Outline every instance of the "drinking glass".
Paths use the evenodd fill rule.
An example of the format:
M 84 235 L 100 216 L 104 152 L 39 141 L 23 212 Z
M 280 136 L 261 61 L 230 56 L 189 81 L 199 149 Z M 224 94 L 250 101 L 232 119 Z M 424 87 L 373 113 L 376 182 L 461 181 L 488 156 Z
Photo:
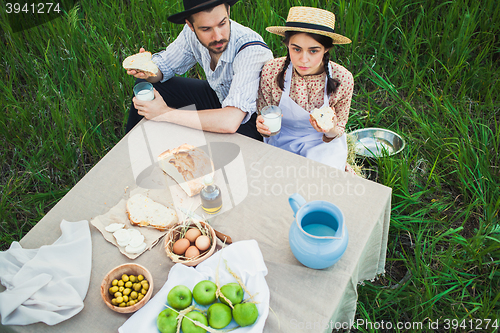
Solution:
M 269 136 L 273 136 L 279 133 L 281 128 L 281 126 L 282 110 L 277 106 L 267 106 L 261 109 L 260 113 L 264 119 L 264 125 L 266 125 L 269 129 L 271 133 Z M 267 135 L 263 135 L 263 136 L 268 137 Z
M 144 101 L 150 101 L 154 99 L 154 95 L 153 86 L 151 83 L 147 82 L 141 82 L 137 84 L 136 84 L 133 89 L 135 95 L 137 99 Z

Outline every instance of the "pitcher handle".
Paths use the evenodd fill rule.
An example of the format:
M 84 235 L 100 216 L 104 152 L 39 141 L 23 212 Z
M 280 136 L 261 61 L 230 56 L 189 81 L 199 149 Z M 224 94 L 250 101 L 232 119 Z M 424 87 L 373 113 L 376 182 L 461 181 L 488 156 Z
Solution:
M 291 195 L 288 200 L 291 207 L 294 212 L 294 217 L 299 209 L 305 204 L 306 204 L 306 200 L 299 194 L 297 193 L 295 193 Z

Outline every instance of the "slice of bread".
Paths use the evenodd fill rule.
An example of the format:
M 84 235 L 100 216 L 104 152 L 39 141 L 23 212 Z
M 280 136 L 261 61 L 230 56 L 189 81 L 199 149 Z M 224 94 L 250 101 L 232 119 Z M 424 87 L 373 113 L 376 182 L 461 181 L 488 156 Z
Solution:
M 152 60 L 152 53 L 145 51 L 147 52 L 138 53 L 128 57 L 123 61 L 122 65 L 125 69 L 129 70 L 133 69 L 141 71 L 146 73 L 151 76 L 155 76 L 158 71 L 158 67 L 156 65 Z
M 327 131 L 331 130 L 334 126 L 332 119 L 336 116 L 334 110 L 330 107 L 323 107 L 325 108 L 317 109 L 313 110 L 310 115 L 313 119 L 315 119 L 317 123 L 320 128 Z
M 175 210 L 169 208 L 159 203 L 158 203 L 142 194 L 136 194 L 127 200 L 127 213 L 131 224 L 135 226 L 151 226 L 161 231 L 165 231 L 178 220 Z
M 213 176 L 213 172 L 214 168 L 213 163 L 207 154 L 201 149 L 188 144 L 183 144 L 176 148 L 168 150 L 158 156 L 159 165 L 164 172 L 175 180 L 184 191 L 191 197 L 199 193 L 203 187 L 203 178 L 209 174 Z

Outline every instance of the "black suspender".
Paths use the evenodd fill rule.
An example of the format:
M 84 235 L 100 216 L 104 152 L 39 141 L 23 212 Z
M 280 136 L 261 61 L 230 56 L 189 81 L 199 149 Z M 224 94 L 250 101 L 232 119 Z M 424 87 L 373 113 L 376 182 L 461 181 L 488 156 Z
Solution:
M 269 49 L 269 48 L 266 43 L 259 41 L 251 41 L 246 43 L 241 46 L 237 53 L 238 53 L 247 47 L 255 45 L 259 45 L 265 48 Z

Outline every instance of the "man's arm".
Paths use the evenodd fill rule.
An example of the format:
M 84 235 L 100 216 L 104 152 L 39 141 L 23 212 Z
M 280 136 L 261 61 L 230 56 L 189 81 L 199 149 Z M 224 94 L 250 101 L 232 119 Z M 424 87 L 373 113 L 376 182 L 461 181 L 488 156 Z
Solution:
M 164 101 L 162 96 L 154 89 L 155 99 L 151 101 L 141 101 L 134 97 L 133 100 L 134 105 L 138 111 L 138 114 L 143 116 L 147 119 L 158 121 L 165 121 L 192 128 L 200 129 L 206 131 L 221 133 L 235 133 L 243 120 L 246 114 L 238 108 L 229 106 L 218 109 L 211 109 L 196 111 L 190 110 L 174 109 L 168 106 Z
M 188 27 L 185 27 L 174 41 L 168 45 L 166 49 L 152 55 L 152 61 L 158 66 L 158 71 L 155 76 L 150 76 L 144 72 L 133 70 L 128 70 L 127 74 L 135 77 L 139 79 L 144 79 L 151 83 L 163 82 L 171 78 L 176 74 L 182 75 L 195 65 L 197 61 L 194 55 L 190 50 L 189 46 L 189 36 L 190 31 Z M 145 52 L 145 48 L 141 48 L 139 52 Z
M 245 112 L 244 123 L 249 120 L 253 113 L 257 111 L 256 101 L 260 78 L 261 71 L 265 63 L 274 58 L 270 50 L 259 45 L 255 45 L 246 48 L 237 54 L 233 62 L 233 69 L 234 73 L 229 92 L 225 99 L 221 103 L 223 107 L 235 107 Z
M 194 38 L 196 38 L 187 25 L 186 25 L 174 41 L 168 45 L 166 49 L 152 55 L 152 60 L 157 66 L 162 74 L 160 79 L 156 82 L 163 82 L 171 78 L 176 74 L 181 75 L 185 73 L 197 63 L 196 57 L 192 50 L 191 46 Z M 156 80 L 158 78 L 151 78 Z M 149 81 L 153 84 L 155 82 Z
M 168 112 L 161 116 L 166 121 L 180 125 L 203 130 L 205 131 L 221 133 L 235 133 L 238 129 L 246 114 L 246 113 L 237 108 L 228 106 L 223 108 L 215 109 L 202 110 L 195 112 L 188 110 L 179 110 L 179 109 Z

